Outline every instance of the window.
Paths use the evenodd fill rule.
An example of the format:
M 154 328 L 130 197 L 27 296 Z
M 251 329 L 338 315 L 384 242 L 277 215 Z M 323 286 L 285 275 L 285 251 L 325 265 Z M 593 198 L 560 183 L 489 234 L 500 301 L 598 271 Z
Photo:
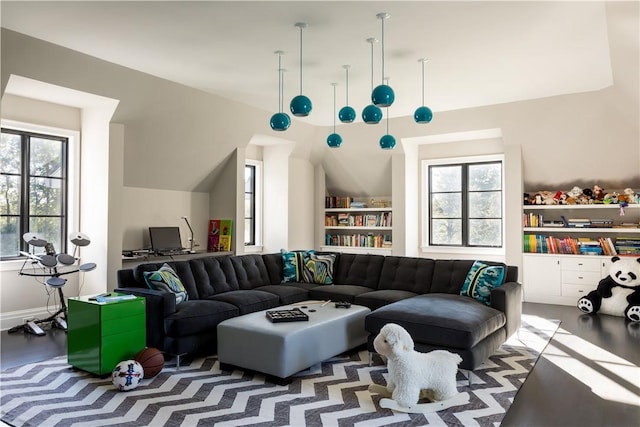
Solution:
M 503 244 L 503 184 L 502 159 L 493 159 L 440 163 L 424 162 L 423 172 L 425 176 L 425 196 L 427 221 L 424 226 L 428 233 L 428 246 L 501 248 Z
M 30 251 L 29 245 L 22 239 L 24 233 L 33 232 L 54 245 L 57 252 L 66 252 L 67 216 L 68 156 L 68 138 L 6 128 L 2 128 L 0 143 L 0 193 L 3 198 L 0 209 L 0 258 L 5 259 L 20 257 L 20 251 Z
M 244 237 L 245 246 L 257 246 L 261 245 L 261 210 L 262 206 L 261 193 L 261 177 L 262 173 L 261 162 L 251 160 L 247 160 L 245 166 L 245 209 L 244 213 L 245 239 Z

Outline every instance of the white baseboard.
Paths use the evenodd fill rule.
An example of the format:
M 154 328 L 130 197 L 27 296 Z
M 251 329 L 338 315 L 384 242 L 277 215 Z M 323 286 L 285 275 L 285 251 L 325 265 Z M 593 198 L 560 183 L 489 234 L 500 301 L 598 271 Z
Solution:
M 38 319 L 44 319 L 50 316 L 51 314 L 47 309 L 47 307 L 41 307 L 37 308 L 33 308 L 4 313 L 0 313 L 0 330 L 4 331 L 18 325 L 23 324 L 25 319 L 35 318 Z

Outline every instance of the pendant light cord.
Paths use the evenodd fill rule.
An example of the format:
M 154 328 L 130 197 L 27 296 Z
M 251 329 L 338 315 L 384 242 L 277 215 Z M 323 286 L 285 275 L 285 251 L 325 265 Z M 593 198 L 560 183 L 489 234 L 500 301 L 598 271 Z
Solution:
M 345 67 L 346 75 L 346 104 L 348 107 L 349 103 L 349 68 L 347 67 Z M 335 122 L 335 117 L 334 120 Z M 335 106 L 334 109 L 335 110 Z M 335 111 L 333 112 L 335 113 Z
M 302 67 L 303 61 L 303 36 L 302 34 L 303 30 L 303 26 L 301 25 L 299 26 L 300 30 L 300 95 L 302 95 L 303 91 L 303 85 L 302 87 L 303 77 L 303 71 Z
M 421 60 L 422 64 L 422 106 L 426 105 L 425 104 L 425 100 L 424 102 L 425 96 L 425 74 L 424 70 L 425 64 L 425 59 Z
M 384 73 L 385 63 L 385 54 L 384 39 L 385 41 L 384 32 L 384 22 L 386 18 L 382 17 L 384 18 L 381 18 L 382 24 L 381 45 L 381 52 L 382 50 L 381 59 L 381 69 L 382 73 L 381 80 L 382 84 L 384 84 L 385 72 Z
M 279 83 L 278 104 L 279 113 L 282 113 L 283 109 L 282 97 L 282 93 L 283 77 L 281 62 L 281 54 L 278 55 L 279 58 L 278 63 Z

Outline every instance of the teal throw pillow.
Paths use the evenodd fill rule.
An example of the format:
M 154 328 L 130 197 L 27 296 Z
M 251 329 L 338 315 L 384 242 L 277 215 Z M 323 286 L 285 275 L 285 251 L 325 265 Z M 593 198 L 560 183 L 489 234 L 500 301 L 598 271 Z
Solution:
M 306 260 L 303 278 L 303 282 L 321 284 L 333 284 L 334 266 L 336 258 L 336 254 L 324 254 L 310 253 L 308 259 Z
M 476 260 L 469 271 L 463 286 L 459 294 L 471 297 L 490 306 L 490 295 L 492 290 L 502 285 L 504 281 L 505 273 L 505 266 L 491 266 Z
M 305 264 L 308 259 L 310 254 L 315 252 L 314 250 L 302 251 L 286 251 L 282 248 L 281 252 L 283 264 L 283 283 L 292 282 L 303 282 Z
M 176 304 L 179 304 L 188 299 L 188 295 L 184 286 L 176 273 L 166 262 L 158 271 L 145 272 L 143 273 L 145 281 L 150 289 L 153 289 L 165 292 L 170 292 L 175 294 Z

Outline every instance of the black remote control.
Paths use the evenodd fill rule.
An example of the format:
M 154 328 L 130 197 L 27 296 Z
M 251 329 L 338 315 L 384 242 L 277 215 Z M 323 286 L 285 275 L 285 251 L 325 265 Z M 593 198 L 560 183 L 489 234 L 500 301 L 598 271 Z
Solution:
M 336 302 L 335 305 L 336 308 L 349 308 L 351 307 L 351 303 L 342 301 L 340 302 Z

